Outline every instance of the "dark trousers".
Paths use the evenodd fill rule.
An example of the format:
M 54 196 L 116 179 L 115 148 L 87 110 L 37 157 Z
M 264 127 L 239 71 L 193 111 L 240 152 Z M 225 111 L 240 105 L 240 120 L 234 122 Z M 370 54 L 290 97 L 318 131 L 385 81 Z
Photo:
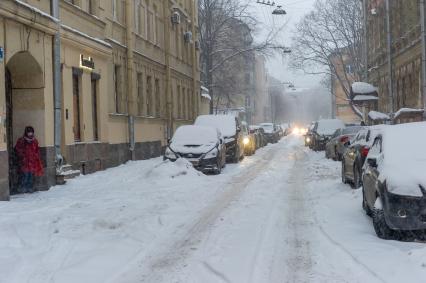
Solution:
M 30 172 L 25 172 L 21 173 L 20 185 L 19 192 L 24 193 L 30 193 L 34 192 L 33 184 L 33 180 L 34 178 L 32 173 Z

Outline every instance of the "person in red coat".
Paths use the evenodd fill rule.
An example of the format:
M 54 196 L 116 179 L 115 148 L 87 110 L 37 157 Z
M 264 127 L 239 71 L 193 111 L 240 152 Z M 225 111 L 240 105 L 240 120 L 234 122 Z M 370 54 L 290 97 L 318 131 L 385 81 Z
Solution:
M 15 146 L 15 152 L 17 156 L 19 164 L 20 178 L 20 186 L 19 191 L 23 193 L 32 193 L 34 190 L 34 176 L 41 176 L 44 174 L 43 170 L 43 166 L 41 161 L 40 154 L 39 144 L 34 134 L 34 128 L 30 126 L 26 126 L 23 137 L 19 138 Z

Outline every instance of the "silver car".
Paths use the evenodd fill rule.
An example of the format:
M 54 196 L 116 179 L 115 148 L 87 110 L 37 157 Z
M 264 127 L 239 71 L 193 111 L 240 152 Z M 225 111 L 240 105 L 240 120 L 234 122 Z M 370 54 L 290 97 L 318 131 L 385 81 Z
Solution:
M 326 145 L 325 153 L 326 157 L 331 159 L 341 161 L 345 149 L 345 145 L 361 130 L 365 127 L 359 126 L 350 126 L 352 127 L 347 127 L 343 129 L 337 129 L 334 133 L 330 140 Z

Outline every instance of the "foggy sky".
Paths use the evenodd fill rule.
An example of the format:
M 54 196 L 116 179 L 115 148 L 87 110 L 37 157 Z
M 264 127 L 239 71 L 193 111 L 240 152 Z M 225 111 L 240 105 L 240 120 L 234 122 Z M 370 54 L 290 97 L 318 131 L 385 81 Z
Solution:
M 283 45 L 290 47 L 291 45 L 291 39 L 294 28 L 301 18 L 311 10 L 315 0 L 274 0 L 277 5 L 281 5 L 288 15 L 280 16 L 274 16 L 271 14 L 275 7 L 272 7 L 256 3 L 256 0 L 250 0 L 254 9 L 254 15 L 256 16 L 257 20 L 264 24 L 259 27 L 260 32 L 256 35 L 260 37 L 265 36 L 266 30 L 270 30 L 270 26 L 280 26 L 284 23 L 287 22 L 285 29 L 281 33 L 280 40 Z M 319 83 L 322 77 L 318 75 L 307 75 L 302 72 L 295 74 L 293 70 L 289 70 L 287 66 L 290 59 L 290 55 L 285 55 L 284 57 L 277 55 L 268 59 L 267 65 L 268 73 L 284 82 L 293 82 L 297 87 L 308 88 L 319 87 Z

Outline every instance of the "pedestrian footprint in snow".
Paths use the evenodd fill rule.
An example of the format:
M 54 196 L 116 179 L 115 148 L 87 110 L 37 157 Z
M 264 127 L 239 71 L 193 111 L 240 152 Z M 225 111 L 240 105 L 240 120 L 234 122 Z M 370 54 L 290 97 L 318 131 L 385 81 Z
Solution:
M 43 166 L 40 157 L 40 153 L 39 144 L 35 136 L 33 127 L 27 126 L 25 129 L 23 137 L 19 138 L 15 146 L 15 152 L 18 159 L 20 178 L 20 185 L 18 191 L 22 193 L 30 193 L 34 192 L 34 177 L 37 176 L 39 177 L 43 175 Z

